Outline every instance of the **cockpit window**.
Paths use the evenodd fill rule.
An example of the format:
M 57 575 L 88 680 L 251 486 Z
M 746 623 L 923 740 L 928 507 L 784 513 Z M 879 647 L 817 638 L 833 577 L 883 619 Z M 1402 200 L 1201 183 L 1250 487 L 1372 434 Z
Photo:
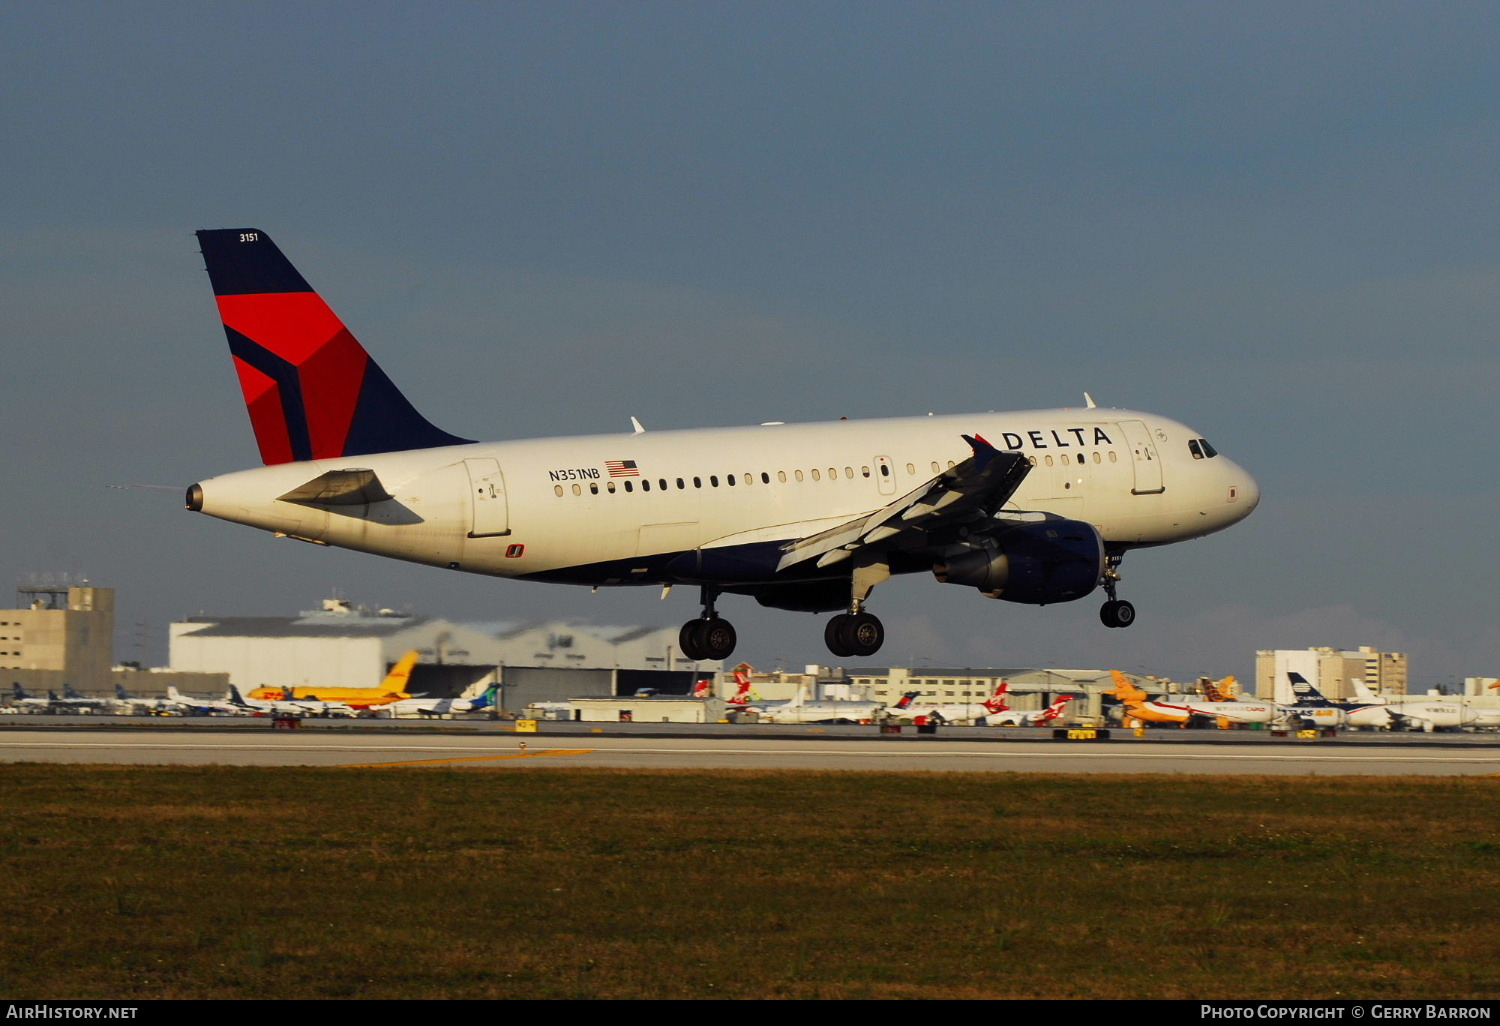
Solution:
M 1200 439 L 1199 441 L 1206 456 L 1210 458 L 1216 457 L 1218 453 L 1214 447 L 1205 439 Z
M 1195 459 L 1211 458 L 1216 457 L 1218 453 L 1207 440 L 1201 439 L 1190 439 L 1188 443 L 1189 450 Z
M 1201 459 L 1205 458 L 1198 439 L 1190 439 L 1188 442 L 1188 447 L 1192 455 L 1196 459 Z

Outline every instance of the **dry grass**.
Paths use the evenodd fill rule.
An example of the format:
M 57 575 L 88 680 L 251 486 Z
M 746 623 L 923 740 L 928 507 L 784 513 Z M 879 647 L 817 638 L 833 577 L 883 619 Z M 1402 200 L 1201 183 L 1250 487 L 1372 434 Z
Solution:
M 0 845 L 0 993 L 17 998 L 451 997 L 1152 998 L 1493 998 L 1500 994 L 1500 781 L 1485 779 L 1375 779 L 728 772 L 705 774 L 536 769 L 525 774 L 409 769 L 100 768 L 0 765 L 6 821 Z

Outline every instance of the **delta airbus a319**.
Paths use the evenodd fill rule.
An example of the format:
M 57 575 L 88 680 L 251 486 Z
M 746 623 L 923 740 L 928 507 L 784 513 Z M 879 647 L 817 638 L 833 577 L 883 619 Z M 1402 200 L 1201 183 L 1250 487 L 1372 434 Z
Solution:
M 830 613 L 824 641 L 837 657 L 867 657 L 881 648 L 885 629 L 866 606 L 875 587 L 893 575 L 929 571 L 942 583 L 975 588 L 985 598 L 1039 605 L 1078 600 L 1103 588 L 1102 622 L 1117 629 L 1133 623 L 1135 609 L 1117 595 L 1120 562 L 1129 551 L 1199 538 L 1244 520 L 1260 499 L 1256 482 L 1194 430 L 1156 414 L 1098 407 L 1090 398 L 1084 408 L 660 431 L 483 443 L 449 434 L 420 415 L 263 230 L 223 229 L 197 233 L 264 466 L 203 480 L 187 489 L 187 509 L 286 536 L 469 573 L 582 586 L 698 586 L 702 613 L 681 628 L 680 649 L 686 659 L 725 659 L 736 648 L 736 632 L 715 605 L 724 594 L 749 596 L 767 608 Z

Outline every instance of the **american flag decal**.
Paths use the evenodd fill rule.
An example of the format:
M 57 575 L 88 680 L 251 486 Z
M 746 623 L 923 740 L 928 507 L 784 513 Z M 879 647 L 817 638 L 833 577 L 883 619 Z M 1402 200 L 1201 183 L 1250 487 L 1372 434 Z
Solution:
M 605 462 L 609 477 L 614 478 L 640 476 L 636 462 L 632 460 L 611 460 Z

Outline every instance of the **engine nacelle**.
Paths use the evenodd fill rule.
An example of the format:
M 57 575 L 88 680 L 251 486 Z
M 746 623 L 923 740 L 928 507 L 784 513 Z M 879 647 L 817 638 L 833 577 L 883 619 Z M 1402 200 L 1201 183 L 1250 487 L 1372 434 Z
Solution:
M 1102 581 L 1105 564 L 1105 547 L 1097 530 L 1090 523 L 1060 518 L 1018 525 L 976 544 L 971 543 L 951 551 L 933 570 L 939 582 L 975 587 L 988 597 L 1021 603 L 1042 605 L 1079 599 L 1093 592 Z

